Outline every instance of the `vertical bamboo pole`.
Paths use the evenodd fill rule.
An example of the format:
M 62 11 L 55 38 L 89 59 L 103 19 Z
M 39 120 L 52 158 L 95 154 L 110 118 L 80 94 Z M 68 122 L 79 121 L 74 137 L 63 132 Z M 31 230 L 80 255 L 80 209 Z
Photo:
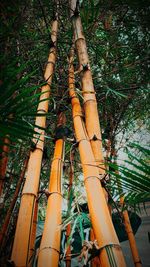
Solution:
M 126 211 L 125 209 L 122 213 L 126 232 L 128 237 L 129 242 L 132 255 L 133 259 L 133 260 L 135 267 L 142 267 L 141 259 L 140 258 L 137 247 L 134 234 L 132 228 L 129 217 L 127 209 Z M 120 203 L 123 207 L 124 201 L 124 197 L 120 197 Z
M 142 267 L 141 259 L 140 258 L 137 247 L 134 234 L 132 228 L 129 217 L 128 212 L 127 210 L 123 210 L 122 213 L 125 228 L 128 238 L 132 255 L 133 260 L 135 267 Z M 124 204 L 124 196 L 122 196 L 123 191 L 122 187 L 121 182 L 122 181 L 118 180 L 118 187 L 120 194 L 120 203 L 122 208 Z M 117 155 L 115 151 L 113 151 L 113 153 L 115 157 L 115 161 L 114 161 L 117 167 L 117 161 L 116 159 Z M 119 172 L 118 170 L 114 171 L 118 174 L 119 174 Z
M 102 177 L 105 172 L 105 168 L 103 155 L 102 150 L 102 139 L 99 120 L 98 112 L 97 107 L 97 103 L 95 93 L 90 66 L 87 50 L 85 38 L 83 32 L 81 20 L 80 16 L 78 14 L 74 14 L 74 10 L 77 10 L 77 0 L 70 0 L 71 16 L 72 23 L 74 32 L 75 44 L 79 62 L 79 66 L 82 85 L 82 92 L 84 100 L 85 119 L 85 123 L 87 131 L 91 144 L 97 166 L 99 167 L 99 172 Z
M 38 267 L 54 267 L 58 266 L 60 253 L 60 249 L 61 227 L 61 219 L 62 201 L 61 186 L 62 168 L 63 164 L 64 144 L 64 139 L 58 139 L 55 143 L 54 157 L 52 161 L 50 178 L 49 189 L 49 194 L 45 221 L 43 233 L 41 242 L 38 257 Z M 65 118 L 63 114 L 64 113 L 60 113 L 59 118 L 59 122 L 58 126 L 64 124 Z
M 70 159 L 70 175 L 68 192 L 68 217 L 70 214 L 70 209 L 69 211 L 70 207 L 69 206 L 70 206 L 71 194 L 72 190 L 72 186 L 74 175 L 74 169 L 72 163 L 74 158 L 74 154 L 72 150 L 71 152 Z M 71 246 L 69 243 L 69 245 L 66 252 L 66 267 L 71 267 Z M 70 222 L 67 226 L 66 230 L 66 234 L 67 240 L 68 242 L 68 239 L 71 233 L 71 224 Z
M 96 163 L 98 167 L 100 177 L 102 180 L 105 174 L 105 168 L 104 159 L 102 151 L 102 138 L 101 133 L 98 113 L 94 87 L 90 67 L 87 50 L 85 38 L 83 32 L 81 20 L 80 16 L 74 16 L 74 12 L 73 12 L 77 7 L 77 2 L 76 0 L 72 0 L 70 1 L 71 13 L 71 17 L 73 26 L 75 42 L 76 49 L 77 51 L 80 68 L 80 73 L 82 85 L 82 92 L 84 100 L 85 120 L 86 129 L 89 137 L 94 156 Z M 108 196 L 107 191 L 106 191 L 103 187 L 103 191 L 107 202 Z M 86 67 L 86 70 L 83 69 Z
M 4 139 L 4 145 L 2 149 L 3 150 L 0 156 L 1 156 L 0 161 L 0 196 L 2 195 L 4 183 L 6 171 L 8 159 L 9 146 L 10 142 L 9 138 L 6 136 Z
M 107 205 L 99 179 L 99 174 L 91 146 L 89 138 L 86 131 L 82 117 L 82 113 L 79 101 L 75 93 L 74 88 L 74 68 L 72 62 L 72 54 L 70 55 L 69 74 L 69 94 L 71 99 L 73 119 L 76 137 L 77 141 L 79 145 L 79 150 L 83 171 L 85 188 L 87 193 L 87 198 L 90 215 L 94 232 L 99 245 L 101 249 L 100 258 L 100 262 L 102 267 L 124 267 L 126 266 L 120 245 L 115 231 L 112 222 L 108 209 Z
M 16 267 L 23 267 L 28 266 L 29 254 L 29 247 L 30 241 L 34 207 L 38 189 L 42 158 L 43 153 L 44 139 L 44 131 L 39 128 L 34 129 L 39 133 L 37 140 L 37 135 L 34 140 L 35 146 L 35 150 L 31 152 L 28 165 L 28 169 L 27 178 L 23 190 L 16 230 L 11 259 L 15 262 Z M 48 106 L 50 93 L 50 88 L 52 80 L 52 76 L 54 71 L 54 67 L 56 59 L 56 46 L 58 26 L 58 21 L 57 19 L 53 21 L 52 27 L 51 38 L 55 46 L 51 47 L 46 68 L 44 76 L 45 80 L 47 84 L 41 88 L 42 96 L 41 94 L 40 101 L 41 101 L 38 106 L 37 112 L 45 114 L 48 110 Z M 36 117 L 36 122 L 34 123 L 38 126 L 45 128 L 46 122 L 46 116 L 41 117 Z
M 24 165 L 20 175 L 20 177 L 17 184 L 16 189 L 14 193 L 14 194 L 13 198 L 11 202 L 8 210 L 4 221 L 1 229 L 0 236 L 0 246 L 3 247 L 3 243 L 5 236 L 7 232 L 8 227 L 10 220 L 15 204 L 18 197 L 18 195 L 20 191 L 21 186 L 24 178 L 28 162 L 28 158 L 27 158 L 24 163 Z

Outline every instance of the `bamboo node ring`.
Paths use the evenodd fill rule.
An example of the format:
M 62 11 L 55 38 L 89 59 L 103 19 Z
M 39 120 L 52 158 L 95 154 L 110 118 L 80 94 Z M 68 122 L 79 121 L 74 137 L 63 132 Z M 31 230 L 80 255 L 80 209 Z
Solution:
M 89 91 L 85 90 L 87 91 L 81 91 L 82 94 L 96 94 L 96 92 L 94 91 Z
M 84 102 L 83 104 L 84 106 L 87 102 L 92 101 L 96 102 L 96 99 L 89 99 L 85 101 Z
M 42 250 L 49 249 L 55 250 L 59 255 L 60 253 L 60 251 L 55 248 L 51 247 L 50 245 L 49 247 L 45 247 L 39 250 L 38 253 L 38 257 L 39 255 L 39 254 Z
M 70 96 L 70 100 L 74 99 L 72 98 L 77 98 L 77 96 L 75 94 L 74 96 Z
M 85 141 L 89 142 L 89 140 L 85 138 L 81 139 L 77 141 L 78 145 L 81 141 Z M 76 116 L 77 116 L 77 115 L 76 114 Z M 79 115 L 78 114 L 78 116 L 79 116 Z
M 80 40 L 81 40 L 85 41 L 85 37 L 84 36 L 80 37 L 82 36 L 78 37 L 77 37 L 75 41 L 75 43 Z
M 106 244 L 106 245 L 99 248 L 101 251 L 103 248 L 112 247 L 120 250 L 121 248 L 122 247 L 118 244 L 114 244 L 110 243 L 111 244 Z
M 128 234 L 133 234 L 133 231 L 131 229 L 129 232 L 128 230 Z M 128 224 L 129 224 L 129 223 L 128 222 Z
M 74 118 L 80 116 L 78 117 L 84 118 L 84 115 L 81 111 L 81 113 L 79 113 L 74 116 L 73 115 L 73 120 Z
M 42 111 L 42 112 L 46 113 L 46 110 L 42 109 L 38 109 L 37 112 Z
M 49 196 L 47 197 L 49 197 L 53 194 L 59 194 L 63 199 L 63 195 L 61 193 L 57 192 L 52 192 L 50 193 L 49 191 Z
M 55 62 L 51 61 L 47 61 L 45 65 L 51 64 L 55 65 Z
M 36 146 L 36 149 L 41 150 L 43 153 L 43 148 Z
M 100 180 L 99 177 L 95 176 L 87 176 L 89 177 L 85 177 L 84 182 L 85 183 L 88 179 L 93 178 L 99 179 L 97 180 L 99 181 Z

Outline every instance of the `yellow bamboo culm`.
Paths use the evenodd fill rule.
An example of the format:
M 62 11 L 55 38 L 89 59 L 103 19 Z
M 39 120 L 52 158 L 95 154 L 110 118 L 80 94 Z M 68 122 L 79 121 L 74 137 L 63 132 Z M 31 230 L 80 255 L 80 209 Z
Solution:
M 82 85 L 82 92 L 84 101 L 85 121 L 86 128 L 90 141 L 94 156 L 99 172 L 101 180 L 104 178 L 106 170 L 105 169 L 104 159 L 102 151 L 102 138 L 101 133 L 98 113 L 97 106 L 96 94 L 94 88 L 92 77 L 87 50 L 85 39 L 83 32 L 80 16 L 74 16 L 73 10 L 75 10 L 77 1 L 73 0 L 70 1 L 71 10 L 71 14 L 74 33 L 75 43 L 77 53 L 79 62 L 80 69 L 80 73 Z M 104 187 L 103 190 L 105 196 L 107 202 L 108 199 L 108 194 Z M 84 67 L 86 68 L 84 71 Z
M 60 250 L 61 228 L 61 220 L 62 202 L 61 185 L 62 171 L 64 151 L 64 140 L 62 139 L 58 139 L 55 143 L 54 157 L 52 161 L 50 178 L 49 189 L 49 194 L 47 208 L 46 212 L 46 216 L 43 233 L 39 251 L 38 254 L 38 267 L 54 267 L 58 266 L 60 254 Z M 64 121 L 62 117 L 64 116 L 62 112 L 59 116 L 59 126 Z
M 33 141 L 35 144 L 35 148 L 32 152 L 31 150 L 28 166 L 27 176 L 23 190 L 22 195 L 18 218 L 16 230 L 13 247 L 11 259 L 14 263 L 16 267 L 26 267 L 32 265 L 29 261 L 30 250 L 29 252 L 30 244 L 31 234 L 34 209 L 36 199 L 39 185 L 39 181 L 41 168 L 42 157 L 43 153 L 44 139 L 44 131 L 39 128 L 34 128 L 37 133 Z M 52 80 L 52 75 L 53 75 L 56 58 L 56 46 L 58 26 L 58 21 L 54 20 L 52 24 L 52 28 L 51 37 L 52 40 L 55 45 L 50 49 L 50 51 L 44 77 L 47 84 L 41 87 L 41 91 L 42 93 L 40 97 L 40 102 L 37 111 L 44 114 L 48 112 L 48 107 L 50 92 L 50 88 Z M 46 115 L 37 117 L 36 118 L 35 124 L 40 127 L 45 128 L 46 122 Z
M 75 15 L 74 17 L 74 12 L 72 12 L 76 9 L 77 1 L 78 0 L 70 0 L 71 17 L 74 33 L 75 45 L 78 57 L 80 69 L 80 73 L 82 85 L 82 92 L 84 100 L 85 122 L 86 127 L 87 131 L 91 144 L 97 166 L 99 167 L 99 172 L 102 176 L 105 172 L 104 157 L 103 158 L 102 147 L 102 139 L 99 120 L 98 112 L 97 108 L 97 104 L 94 87 L 92 77 L 87 50 L 85 38 L 83 32 L 81 20 L 80 16 Z
M 125 209 L 122 213 L 123 217 L 123 221 L 124 221 L 125 228 L 128 238 L 130 246 L 133 259 L 133 260 L 135 267 L 142 267 L 141 259 L 140 258 L 137 247 L 134 234 L 132 228 L 129 217 L 127 209 L 126 211 Z M 120 197 L 120 203 L 122 207 L 124 204 L 124 197 Z
M 69 69 L 69 94 L 71 99 L 73 119 L 74 126 L 76 138 L 79 145 L 79 151 L 83 170 L 85 189 L 86 189 L 88 205 L 93 228 L 96 238 L 101 249 L 100 258 L 100 263 L 102 267 L 124 267 L 126 266 L 120 245 L 115 231 L 112 222 L 108 209 L 107 205 L 99 179 L 99 171 L 97 167 L 91 146 L 90 140 L 85 127 L 83 119 L 83 116 L 79 101 L 75 93 L 74 86 L 74 68 L 72 63 L 73 57 L 73 53 L 72 49 L 70 54 Z
M 135 238 L 130 221 L 128 213 L 128 210 L 123 210 L 122 212 L 123 220 L 125 228 L 126 233 L 128 237 L 129 242 L 132 255 L 133 260 L 135 267 L 142 267 L 141 259 L 140 258 L 137 247 Z M 123 191 L 121 181 L 119 180 L 117 180 L 118 189 L 120 194 L 120 203 L 122 208 L 124 205 L 124 196 L 122 195 Z M 114 162 L 117 167 L 117 159 L 116 161 L 117 154 L 115 150 L 114 149 L 113 154 L 115 157 L 115 158 Z M 119 175 L 119 171 L 118 169 L 114 172 L 118 175 Z

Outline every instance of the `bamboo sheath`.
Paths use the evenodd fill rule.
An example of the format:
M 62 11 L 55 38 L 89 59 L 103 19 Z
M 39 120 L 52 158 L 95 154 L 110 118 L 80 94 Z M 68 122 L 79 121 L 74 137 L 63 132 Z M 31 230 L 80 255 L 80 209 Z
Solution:
M 85 187 L 86 188 L 88 205 L 91 219 L 94 232 L 99 245 L 101 249 L 100 258 L 101 266 L 108 267 L 114 267 L 112 266 L 122 267 L 126 266 L 120 245 L 116 234 L 114 229 L 102 188 L 99 181 L 99 174 L 91 146 L 90 140 L 86 131 L 82 116 L 82 113 L 79 101 L 75 93 L 74 88 L 74 68 L 72 63 L 72 59 L 70 56 L 69 77 L 69 92 L 71 100 L 72 108 L 73 119 L 76 137 L 77 141 L 79 145 L 79 150 L 83 171 Z
M 12 253 L 11 259 L 14 261 L 16 267 L 24 267 L 30 265 L 29 260 L 29 256 L 30 252 L 29 251 L 32 225 L 34 209 L 35 201 L 37 194 L 38 190 L 41 165 L 43 152 L 44 140 L 44 130 L 38 128 L 34 129 L 39 133 L 35 136 L 34 141 L 36 145 L 35 150 L 31 152 L 28 165 L 28 169 L 26 181 L 24 186 L 22 196 L 19 213 L 16 230 Z M 56 45 L 50 49 L 50 51 L 44 77 L 47 82 L 41 89 L 42 94 L 40 98 L 41 101 L 38 106 L 37 112 L 45 114 L 48 110 L 48 106 L 50 93 L 50 84 L 51 86 L 53 72 L 56 59 Z M 56 19 L 52 25 L 52 30 L 51 35 L 52 41 L 56 44 L 57 39 L 58 23 Z M 36 117 L 36 122 L 34 123 L 38 126 L 45 128 L 46 122 L 46 116 Z
M 59 263 L 60 251 L 61 228 L 61 221 L 62 201 L 61 186 L 62 168 L 63 164 L 64 146 L 64 140 L 62 139 L 58 139 L 55 143 L 54 157 L 52 161 L 50 178 L 49 189 L 49 194 L 47 208 L 46 212 L 46 216 L 43 233 L 39 251 L 38 254 L 38 267 L 57 267 Z M 62 119 L 62 113 L 59 116 L 59 123 Z
M 0 236 L 0 244 L 1 248 L 3 247 L 3 243 L 5 239 L 4 239 L 7 232 L 8 227 L 12 213 L 13 210 L 16 203 L 16 201 L 18 197 L 18 195 L 20 191 L 22 184 L 25 174 L 28 162 L 28 159 L 26 159 L 24 163 L 24 165 L 20 175 L 20 177 L 17 184 L 15 192 L 13 198 L 11 202 L 8 210 L 3 224 L 1 229 Z

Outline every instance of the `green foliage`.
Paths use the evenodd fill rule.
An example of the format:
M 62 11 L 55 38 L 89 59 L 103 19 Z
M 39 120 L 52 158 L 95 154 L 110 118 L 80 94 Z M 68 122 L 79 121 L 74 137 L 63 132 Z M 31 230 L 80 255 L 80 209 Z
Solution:
M 135 143 L 131 143 L 126 150 L 127 155 L 129 159 L 128 160 L 124 160 L 124 165 L 119 165 L 119 166 L 114 163 L 110 163 L 109 166 L 115 171 L 109 171 L 110 175 L 111 173 L 111 178 L 114 183 L 113 184 L 113 189 L 117 190 L 115 193 L 117 192 L 117 196 L 118 194 L 118 188 L 119 190 L 119 195 L 125 195 L 125 203 L 132 206 L 133 205 L 139 204 L 143 202 L 149 201 L 150 197 L 150 163 L 149 165 L 150 160 L 149 155 L 150 157 L 150 150 Z
M 35 86 L 29 87 L 29 83 L 30 79 L 35 72 L 34 71 L 28 75 L 26 73 L 24 76 L 23 72 L 25 72 L 25 67 L 27 67 L 27 64 L 21 65 L 20 67 L 16 66 L 17 64 L 17 59 L 10 64 L 6 66 L 4 65 L 5 57 L 1 59 L 1 64 L 4 66 L 1 72 L 0 78 L 1 82 L 0 89 L 0 125 L 1 129 L 0 136 L 1 150 L 2 148 L 3 141 L 6 135 L 7 135 L 9 139 L 13 142 L 24 140 L 24 141 L 28 140 L 32 138 L 34 133 L 36 133 L 34 130 L 34 122 L 33 120 L 37 114 L 36 109 L 39 102 L 39 97 L 41 94 L 40 92 L 35 94 L 35 91 L 39 89 L 39 85 Z M 40 113 L 37 115 L 40 116 Z
M 76 229 L 78 231 L 81 238 L 82 244 L 85 239 L 84 234 L 84 225 L 89 224 L 90 226 L 90 222 L 88 214 L 84 213 L 85 212 L 81 212 L 79 213 L 75 213 L 64 221 L 63 224 L 63 229 L 65 229 L 67 225 L 71 223 L 72 227 L 71 228 L 71 232 L 67 241 L 66 246 L 66 251 L 71 242 L 73 235 Z
M 118 1 L 113 1 L 113 5 L 108 1 L 86 1 L 82 1 L 81 6 L 81 14 L 86 36 L 90 57 L 94 79 L 94 83 L 97 95 L 98 103 L 101 119 L 101 125 L 104 131 L 111 119 L 111 127 L 109 130 L 109 137 L 113 143 L 118 131 L 126 129 L 138 119 L 142 119 L 144 125 L 148 119 L 150 94 L 148 88 L 149 73 L 147 60 L 148 58 L 148 9 L 145 1 L 132 1 L 132 3 L 128 1 L 121 3 Z M 94 11 L 94 19 L 91 18 Z

